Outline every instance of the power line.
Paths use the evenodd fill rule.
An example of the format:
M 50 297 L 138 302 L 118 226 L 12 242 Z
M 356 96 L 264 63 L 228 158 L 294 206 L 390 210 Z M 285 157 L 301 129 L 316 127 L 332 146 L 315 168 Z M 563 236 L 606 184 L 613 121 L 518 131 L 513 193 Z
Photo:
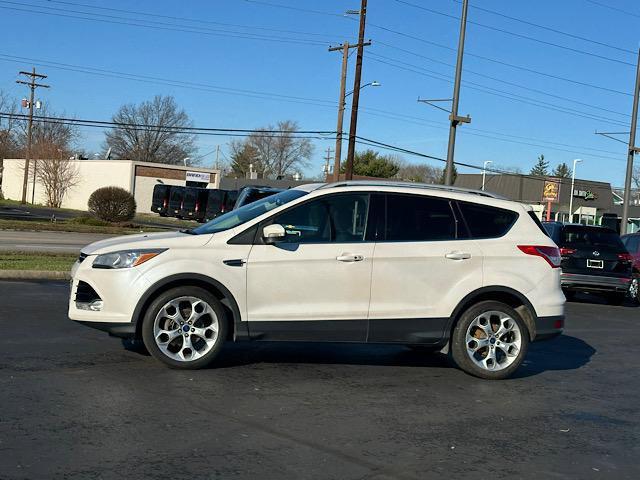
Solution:
M 464 81 L 468 88 L 482 92 L 491 95 L 546 109 L 592 120 L 627 126 L 627 124 L 619 120 L 606 117 L 566 107 L 560 108 L 552 104 L 509 92 L 507 92 L 473 82 Z M 409 71 L 421 75 L 447 82 L 452 83 L 446 75 L 438 73 L 428 73 L 388 62 L 377 58 L 371 58 L 371 60 L 391 66 L 400 69 Z
M 628 114 L 612 110 L 576 100 L 566 97 L 554 94 L 541 90 L 523 86 L 517 83 L 508 81 L 495 77 L 487 75 L 467 69 L 465 69 L 465 72 L 471 74 L 492 80 L 501 83 L 519 88 L 543 95 L 558 99 L 599 110 L 627 117 Z M 411 67 L 423 69 L 423 67 L 401 61 L 388 57 L 373 53 L 371 55 L 382 59 Z M 437 62 L 450 67 L 454 66 L 446 62 L 437 61 Z M 436 72 L 424 69 L 427 71 L 433 73 L 439 73 Z
M 587 51 L 548 41 L 511 31 L 489 25 L 469 20 L 468 23 L 481 27 L 530 41 L 576 53 L 612 62 L 631 66 L 635 66 L 635 64 L 621 60 Z M 397 2 L 403 4 L 434 14 L 453 19 L 459 20 L 458 16 L 449 14 L 419 5 L 414 4 L 403 0 L 394 0 Z
M 602 3 L 597 1 L 591 0 L 583 0 L 588 3 L 613 10 L 621 13 L 639 18 L 640 18 L 640 14 L 631 12 L 620 8 Z
M 628 53 L 633 54 L 637 53 L 633 50 L 621 47 L 571 33 L 544 25 L 532 22 L 519 18 L 507 15 L 503 13 L 492 10 L 475 5 L 471 5 L 471 8 L 514 21 L 527 25 L 553 32 L 554 33 L 593 44 Z M 460 4 L 459 0 L 453 0 L 455 2 Z
M 323 130 L 298 130 L 294 132 L 286 130 L 247 129 L 214 128 L 192 127 L 183 127 L 163 126 L 151 124 L 133 123 L 69 118 L 65 117 L 33 116 L 33 121 L 54 122 L 70 125 L 107 127 L 124 128 L 137 128 L 176 133 L 190 133 L 199 134 L 211 132 L 212 133 L 235 133 L 258 134 L 270 135 L 283 134 L 305 134 L 328 135 L 335 135 L 336 132 Z M 0 117 L 17 119 L 22 120 L 28 119 L 29 115 L 6 112 L 0 112 Z
M 16 56 L 0 53 L 0 60 L 16 63 L 22 63 L 26 62 L 52 68 L 106 77 L 119 78 L 147 83 L 154 83 L 187 88 L 195 90 L 218 92 L 255 98 L 263 98 L 295 103 L 309 104 L 311 105 L 335 107 L 336 103 L 328 100 L 313 98 L 279 94 L 250 90 L 238 89 L 195 82 L 191 82 L 125 72 L 121 72 L 92 67 L 69 64 L 25 57 Z
M 145 21 L 156 25 L 140 23 L 140 20 L 134 20 L 123 17 L 119 17 L 83 12 L 76 12 L 86 16 L 73 15 L 66 13 L 60 13 L 43 11 L 23 8 L 4 6 L 0 6 L 0 9 L 40 14 L 45 15 L 84 20 L 103 23 L 133 26 L 166 31 L 173 31 L 185 33 L 192 33 L 213 36 L 218 36 L 283 43 L 307 45 L 324 45 L 329 42 L 323 42 L 313 39 L 300 39 L 285 37 L 279 37 L 262 34 L 252 34 L 223 30 L 204 29 L 200 27 L 187 27 L 177 28 L 177 26 L 170 24 L 164 24 L 169 26 L 158 26 L 164 23 L 153 21 Z M 27 4 L 29 7 L 53 10 L 64 12 L 70 12 L 70 10 L 61 9 L 57 9 L 53 7 L 45 7 Z M 25 5 L 3 0 L 0 3 L 16 5 Z M 120 18 L 122 20 L 111 20 L 104 18 L 95 18 L 100 17 Z
M 0 54 L 0 57 L 9 57 L 11 62 L 22 63 L 27 62 L 48 67 L 94 75 L 119 78 L 147 83 L 157 83 L 204 91 L 210 91 L 256 98 L 263 98 L 289 102 L 306 104 L 323 107 L 335 108 L 335 102 L 316 98 L 296 97 L 268 92 L 235 89 L 193 82 L 186 82 L 125 72 L 117 72 L 91 67 L 66 64 L 44 60 Z M 370 107 L 360 107 L 361 112 L 367 115 L 388 118 L 393 120 L 422 125 L 430 125 L 442 129 L 445 123 L 432 121 L 421 117 Z M 518 136 L 497 132 L 469 127 L 465 133 L 470 135 L 472 131 L 503 136 L 549 144 L 544 146 L 554 150 L 553 145 L 566 146 L 570 148 L 580 148 L 576 146 L 541 139 Z M 590 149 L 598 152 L 615 154 L 617 152 L 611 152 L 595 149 Z M 529 145 L 528 143 L 511 141 L 511 143 L 520 143 L 524 145 Z M 507 141 L 503 139 L 495 137 L 496 140 Z
M 290 30 L 267 27 L 229 23 L 185 17 L 181 17 L 168 15 L 154 14 L 154 13 L 104 7 L 80 3 L 57 0 L 47 0 L 47 3 L 53 3 L 78 7 L 107 11 L 159 18 L 210 25 L 217 25 L 241 28 L 262 30 L 280 33 L 309 35 L 327 38 L 327 33 L 319 33 L 297 30 Z M 39 8 L 46 8 L 39 6 Z
M 540 71 L 527 67 L 510 63 L 500 60 L 472 53 L 466 52 L 465 55 L 469 56 L 493 63 L 545 77 L 595 89 L 628 96 L 632 96 L 630 93 L 569 78 Z M 376 45 L 380 45 L 421 58 L 438 63 L 445 63 L 410 50 L 380 41 L 376 41 Z M 394 33 L 411 38 L 415 40 L 423 42 L 448 50 L 454 50 L 450 47 L 399 32 L 388 30 Z

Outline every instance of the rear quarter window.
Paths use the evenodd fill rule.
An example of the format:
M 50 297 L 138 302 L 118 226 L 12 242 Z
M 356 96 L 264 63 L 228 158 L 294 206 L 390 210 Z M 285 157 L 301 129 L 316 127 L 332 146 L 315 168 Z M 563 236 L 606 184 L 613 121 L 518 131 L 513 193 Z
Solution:
M 457 202 L 461 211 L 472 238 L 481 239 L 503 237 L 511 228 L 518 217 L 518 213 L 509 210 L 466 202 Z

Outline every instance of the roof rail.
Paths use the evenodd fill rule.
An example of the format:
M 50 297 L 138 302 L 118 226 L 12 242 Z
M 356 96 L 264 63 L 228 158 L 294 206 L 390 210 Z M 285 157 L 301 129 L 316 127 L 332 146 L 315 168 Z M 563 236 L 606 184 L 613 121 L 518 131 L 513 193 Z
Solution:
M 505 197 L 492 193 L 480 190 L 470 189 L 443 185 L 420 183 L 414 182 L 392 181 L 362 180 L 351 180 L 349 181 L 342 181 L 325 184 L 318 189 L 322 189 L 355 186 L 376 187 L 396 187 L 422 189 L 428 190 L 447 191 L 457 193 L 462 193 L 473 194 L 486 197 L 498 199 L 506 199 Z

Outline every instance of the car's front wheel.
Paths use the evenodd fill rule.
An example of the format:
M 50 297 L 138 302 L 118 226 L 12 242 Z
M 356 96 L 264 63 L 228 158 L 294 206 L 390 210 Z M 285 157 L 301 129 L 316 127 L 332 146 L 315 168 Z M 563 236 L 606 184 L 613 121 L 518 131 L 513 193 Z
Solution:
M 205 367 L 213 361 L 219 352 L 226 337 L 227 325 L 224 308 L 216 297 L 206 290 L 199 287 L 186 286 L 171 289 L 159 295 L 151 304 L 145 313 L 142 325 L 142 336 L 149 353 L 172 368 L 187 369 L 196 369 Z
M 528 330 L 521 316 L 511 307 L 503 303 L 495 301 L 482 301 L 467 309 L 461 316 L 454 330 L 451 340 L 451 354 L 456 365 L 464 371 L 472 375 L 486 379 L 503 379 L 512 375 L 521 364 L 526 355 L 530 339 Z

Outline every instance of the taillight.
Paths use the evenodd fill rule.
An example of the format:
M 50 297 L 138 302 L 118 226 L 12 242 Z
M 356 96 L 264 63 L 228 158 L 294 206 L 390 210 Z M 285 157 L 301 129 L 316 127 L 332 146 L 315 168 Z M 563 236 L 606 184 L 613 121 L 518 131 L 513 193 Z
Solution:
M 519 249 L 526 254 L 541 257 L 546 260 L 549 265 L 553 268 L 558 268 L 561 264 L 561 257 L 560 250 L 556 247 L 544 246 L 522 245 L 518 245 Z
M 577 249 L 565 248 L 564 247 L 559 249 L 560 251 L 560 255 L 563 257 L 571 255 L 575 253 Z
M 619 261 L 624 262 L 632 262 L 633 260 L 633 256 L 629 253 L 619 253 L 618 256 Z
M 195 208 L 195 212 L 198 212 L 199 210 L 199 203 L 200 202 L 196 201 Z

